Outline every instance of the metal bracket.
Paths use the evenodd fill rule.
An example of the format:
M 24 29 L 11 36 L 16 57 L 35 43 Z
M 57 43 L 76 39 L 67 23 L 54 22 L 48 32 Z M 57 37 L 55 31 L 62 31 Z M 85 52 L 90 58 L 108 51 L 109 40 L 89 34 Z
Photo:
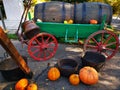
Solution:
M 65 41 L 66 42 L 74 42 L 72 43 L 78 42 L 78 29 L 77 27 L 75 35 L 72 40 L 70 39 L 68 39 L 68 28 L 66 28 Z

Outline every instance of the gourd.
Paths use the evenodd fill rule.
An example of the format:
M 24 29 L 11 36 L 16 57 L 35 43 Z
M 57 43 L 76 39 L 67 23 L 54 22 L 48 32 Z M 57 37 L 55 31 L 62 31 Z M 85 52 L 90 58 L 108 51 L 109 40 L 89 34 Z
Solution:
M 81 70 L 80 68 L 79 74 L 80 80 L 84 83 L 90 85 L 96 84 L 98 82 L 99 76 L 98 78 L 98 73 L 94 68 L 89 66 L 87 66 L 83 67 Z
M 54 67 L 53 67 L 49 69 L 48 74 L 48 79 L 53 81 L 59 79 L 60 77 L 60 72 L 58 68 Z
M 97 24 L 99 22 L 97 20 L 91 19 L 90 22 L 90 24 Z
M 73 85 L 78 85 L 80 82 L 79 75 L 77 74 L 71 74 L 69 78 L 69 82 Z
M 65 19 L 64 24 L 68 24 L 68 23 Z
M 71 18 L 68 22 L 69 24 L 73 24 L 73 20 Z
M 64 20 L 64 24 L 73 24 L 73 20 L 71 19 L 69 20 Z
M 28 84 L 28 80 L 25 78 L 23 78 L 19 80 L 15 85 L 15 90 L 25 90 Z
M 27 90 L 38 90 L 37 84 L 33 83 L 31 83 L 27 86 Z

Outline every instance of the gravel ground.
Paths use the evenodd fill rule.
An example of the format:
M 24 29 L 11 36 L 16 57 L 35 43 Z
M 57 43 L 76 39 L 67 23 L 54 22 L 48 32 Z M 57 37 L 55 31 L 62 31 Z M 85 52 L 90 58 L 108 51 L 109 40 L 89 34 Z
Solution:
M 50 63 L 50 67 L 55 66 L 57 62 L 59 59 L 68 58 L 72 58 L 79 61 L 82 51 L 82 47 L 78 46 L 80 45 L 68 44 L 59 44 L 59 48 L 58 48 L 57 52 L 54 57 L 49 60 L 40 62 L 33 60 L 28 54 L 27 50 L 27 46 L 25 45 L 22 47 L 21 43 L 19 41 L 11 40 L 16 48 L 20 54 L 27 57 L 28 59 L 28 65 L 33 73 L 34 75 L 32 79 L 37 79 L 36 80 L 37 84 L 38 84 L 39 90 L 120 90 L 120 82 L 119 84 L 120 78 L 120 52 L 118 51 L 117 53 L 111 60 L 107 61 L 106 62 L 103 68 L 99 73 L 99 80 L 97 84 L 93 85 L 86 85 L 81 82 L 78 86 L 72 86 L 69 82 L 67 77 L 63 77 L 61 76 L 59 80 L 52 82 L 54 81 L 49 81 L 47 78 L 47 72 L 49 68 L 47 70 L 46 68 L 48 63 Z M 10 88 L 13 88 L 14 84 L 17 81 L 12 81 L 10 82 L 6 81 L 0 73 L 0 90 L 13 90 Z M 5 51 L 1 46 L 0 48 L 0 55 L 2 58 Z M 118 25 L 119 19 L 118 21 L 113 23 L 114 27 L 116 24 L 116 28 L 120 29 L 119 28 L 119 23 Z
M 68 82 L 68 78 L 67 77 L 63 77 L 61 76 L 59 80 L 52 82 L 54 81 L 49 81 L 47 78 L 47 73 L 48 69 L 46 69 L 48 63 L 50 63 L 50 66 L 54 66 L 57 62 L 57 60 L 65 58 L 72 58 L 76 60 L 80 60 L 80 57 L 82 52 L 82 48 L 77 45 L 59 44 L 59 48 L 58 48 L 57 52 L 54 57 L 47 61 L 40 62 L 36 61 L 29 57 L 28 53 L 27 52 L 27 46 L 24 46 L 22 49 L 20 42 L 18 41 L 12 41 L 15 46 L 21 55 L 28 57 L 28 64 L 30 68 L 34 74 L 33 78 L 34 80 L 35 78 L 40 90 L 120 90 L 120 82 L 119 84 L 120 78 L 120 59 L 120 53 L 118 52 L 111 60 L 107 61 L 104 67 L 99 73 L 99 82 L 97 84 L 89 86 L 90 85 L 86 85 L 82 83 L 81 83 L 77 86 L 73 86 Z M 5 80 L 2 76 L 1 74 L 0 76 L 0 90 L 11 90 L 8 88 L 12 87 L 15 82 L 9 82 Z M 0 55 L 3 55 L 3 52 L 5 52 L 3 48 L 1 48 Z

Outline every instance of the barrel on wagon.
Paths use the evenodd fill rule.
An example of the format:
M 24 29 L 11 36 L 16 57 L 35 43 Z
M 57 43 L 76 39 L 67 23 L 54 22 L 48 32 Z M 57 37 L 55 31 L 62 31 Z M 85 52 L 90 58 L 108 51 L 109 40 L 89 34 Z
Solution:
M 110 5 L 98 2 L 85 2 L 87 3 L 82 3 L 74 5 L 74 21 L 77 23 L 89 23 L 90 20 L 93 19 L 97 20 L 99 24 L 100 23 L 102 22 L 102 18 L 105 14 L 107 16 L 106 21 L 107 24 L 110 24 L 112 19 L 112 9 Z
M 73 23 L 85 23 L 83 24 L 90 23 L 88 22 L 92 19 L 94 19 L 98 21 L 98 23 L 102 23 L 102 18 L 105 14 L 107 16 L 106 23 L 109 24 L 111 23 L 112 17 L 112 9 L 110 5 L 102 3 L 96 2 L 88 2 L 76 4 L 72 4 L 64 2 L 60 2 L 56 1 L 57 2 L 52 1 L 54 2 L 49 2 L 37 4 L 34 11 L 35 11 L 34 16 L 35 21 L 37 21 L 37 19 L 39 19 L 43 21 L 44 22 L 58 22 L 60 23 L 65 21 L 63 20 L 67 20 L 71 19 L 75 22 Z
M 39 19 L 45 22 L 63 22 L 65 20 L 73 19 L 73 5 L 69 3 L 55 1 L 51 2 L 53 1 L 50 2 L 42 3 L 36 5 L 35 8 L 34 13 L 35 11 L 34 16 L 35 22 L 38 18 Z

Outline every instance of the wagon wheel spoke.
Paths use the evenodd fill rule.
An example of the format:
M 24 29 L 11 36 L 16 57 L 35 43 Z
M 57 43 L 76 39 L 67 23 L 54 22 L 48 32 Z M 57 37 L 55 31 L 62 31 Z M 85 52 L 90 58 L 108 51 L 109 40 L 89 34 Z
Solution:
M 106 50 L 114 52 L 115 50 L 111 48 L 106 48 Z
M 103 44 L 104 38 L 104 33 L 102 33 L 101 37 L 101 41 Z
M 109 40 L 114 36 L 110 35 L 106 40 L 104 43 L 105 44 L 107 44 Z
M 36 53 L 33 52 L 32 54 L 35 56 L 40 57 L 41 53 L 40 55 L 40 50 Z
M 92 34 L 91 34 L 85 42 L 84 47 L 84 51 L 88 51 L 89 49 L 90 48 L 91 48 L 95 51 L 94 49 L 96 49 L 96 51 L 101 53 L 105 55 L 108 60 L 112 58 L 116 53 L 118 51 L 119 41 L 118 36 L 112 32 L 111 31 L 101 30 L 96 32 Z M 91 42 L 90 43 L 91 39 L 93 41 L 92 44 L 90 44 Z
M 32 43 L 31 46 L 33 48 L 39 48 L 38 44 L 36 44 Z
M 56 48 L 55 47 L 55 46 L 52 45 L 52 46 L 49 45 L 48 47 L 52 49 Z
M 42 50 L 38 50 L 40 51 L 37 53 L 38 54 L 34 56 L 41 58 L 42 56 Z
M 44 51 L 47 53 L 47 58 L 49 58 L 52 53 L 53 52 L 51 52 L 48 50 Z
M 90 49 L 91 51 L 91 49 L 95 51 L 97 51 L 98 45 L 97 39 L 96 41 L 95 38 L 92 37 L 88 42 L 88 44 L 86 44 L 86 48 Z
M 41 36 L 42 40 L 42 43 L 44 43 L 44 35 Z
M 48 37 L 45 41 L 47 44 L 48 42 L 49 41 L 51 37 Z
M 31 50 L 31 55 L 35 55 L 35 57 L 37 53 L 38 55 L 41 51 L 40 47 L 37 43 L 36 45 L 31 44 L 31 48 L 28 50 Z M 29 46 L 30 46 L 30 45 L 29 44 Z
M 95 45 L 88 43 L 90 44 L 86 45 L 87 50 L 86 51 L 92 50 L 93 51 L 97 51 L 97 47 L 99 46 Z
M 93 37 L 91 38 L 98 46 L 98 44 L 97 40 Z
M 55 48 L 56 45 L 55 45 L 54 41 L 53 41 L 49 43 L 48 46 L 50 48 Z
M 54 44 L 55 42 L 54 41 L 50 41 L 49 44 Z
M 47 48 L 47 50 L 51 49 L 53 51 L 56 46 L 54 45 L 49 44 Z
M 92 45 L 88 45 L 85 47 L 96 49 L 97 47 L 98 46 Z
M 33 45 L 31 45 L 31 48 L 39 48 L 39 46 Z
M 34 54 L 39 52 L 39 49 L 37 49 L 32 52 L 33 56 Z
M 109 56 L 109 54 L 105 52 L 102 52 L 102 53 L 107 59 Z
M 39 46 L 41 44 L 40 41 L 39 42 L 37 38 L 35 38 L 35 40 L 38 44 Z
M 35 53 L 39 52 L 39 48 L 41 48 L 37 45 L 34 45 L 32 42 L 31 46 L 32 54 L 36 54 Z
M 107 43 L 106 47 L 113 45 L 117 44 L 115 43 L 117 42 L 112 42 L 108 44 Z
M 46 59 L 47 54 L 45 50 L 43 52 L 43 59 Z
M 49 50 L 47 50 L 45 51 L 49 54 L 53 53 Z
M 47 33 L 42 33 L 38 34 L 38 35 L 33 37 L 30 41 L 30 43 L 28 45 L 28 52 L 33 59 L 41 61 L 39 60 L 47 60 L 54 56 L 56 52 L 58 45 L 56 38 L 52 35 Z M 36 42 L 36 45 L 32 45 L 32 43 L 33 43 Z M 38 49 L 39 50 L 34 50 L 34 49 Z M 33 48 L 34 47 L 36 48 Z

